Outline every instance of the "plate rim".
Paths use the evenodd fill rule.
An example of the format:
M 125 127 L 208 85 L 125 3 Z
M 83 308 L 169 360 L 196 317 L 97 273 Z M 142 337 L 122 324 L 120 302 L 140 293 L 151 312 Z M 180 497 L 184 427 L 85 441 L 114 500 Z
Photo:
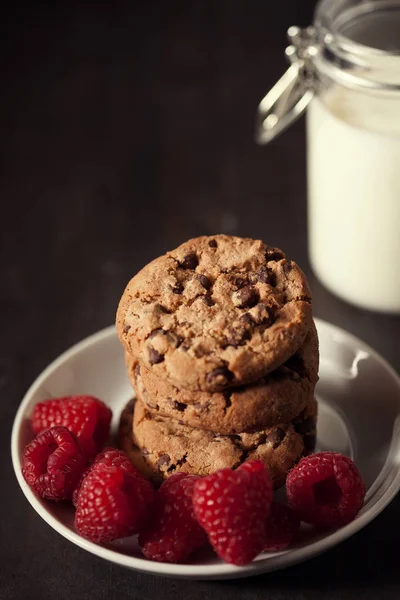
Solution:
M 99 557 L 119 565 L 146 573 L 162 576 L 201 580 L 240 578 L 285 568 L 302 562 L 327 550 L 348 538 L 364 527 L 383 511 L 400 489 L 400 469 L 384 493 L 373 506 L 369 507 L 352 522 L 322 538 L 302 547 L 273 554 L 242 567 L 222 563 L 197 565 L 193 564 L 177 564 L 161 563 L 121 553 L 116 550 L 95 544 L 83 538 L 63 524 L 45 508 L 26 483 L 21 474 L 19 452 L 19 436 L 26 407 L 37 390 L 51 373 L 71 357 L 106 339 L 116 336 L 115 326 L 111 325 L 92 334 L 71 346 L 54 360 L 38 375 L 25 394 L 17 410 L 13 424 L 11 438 L 11 454 L 14 471 L 18 482 L 27 500 L 43 520 L 62 536 L 79 547 Z M 358 337 L 337 326 L 318 318 L 313 318 L 318 331 L 324 329 L 333 334 L 337 334 L 361 346 L 382 366 L 395 381 L 400 391 L 400 376 L 384 357 Z

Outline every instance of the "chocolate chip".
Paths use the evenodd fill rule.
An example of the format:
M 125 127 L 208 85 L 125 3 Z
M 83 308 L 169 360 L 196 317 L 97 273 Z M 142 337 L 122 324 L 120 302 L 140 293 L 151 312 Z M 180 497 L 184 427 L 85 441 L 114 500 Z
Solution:
M 172 292 L 175 294 L 180 294 L 184 291 L 184 287 L 182 283 L 181 282 L 177 282 L 175 286 L 172 288 Z
M 270 325 L 274 322 L 275 318 L 274 312 L 272 308 L 264 303 L 259 303 L 256 308 L 256 314 L 254 317 L 257 324 L 264 325 Z
M 187 462 L 187 454 L 186 452 L 182 458 L 177 460 L 177 464 L 178 466 L 182 466 L 183 464 Z
M 166 335 L 167 332 L 162 328 L 157 328 L 153 330 L 152 330 L 148 337 L 148 339 L 151 339 L 159 335 Z
M 230 346 L 237 347 L 242 344 L 251 338 L 251 334 L 249 330 L 245 329 L 239 329 L 235 330 L 231 329 L 229 331 L 229 335 L 226 339 L 226 345 Z
M 160 363 L 164 361 L 164 356 L 152 347 L 150 346 L 148 350 L 149 356 L 149 363 L 152 365 Z
M 207 374 L 206 379 L 207 383 L 208 383 L 214 387 L 222 387 L 226 385 L 232 381 L 233 377 L 233 373 L 225 366 L 221 366 L 216 368 L 212 371 Z
M 167 337 L 168 343 L 171 347 L 176 348 L 178 348 L 181 344 L 183 340 L 183 338 L 179 335 L 172 331 L 168 331 L 167 333 Z
M 176 338 L 176 348 L 179 348 L 184 340 L 185 339 L 181 336 L 176 334 L 174 334 Z
M 246 286 L 235 293 L 235 303 L 238 308 L 250 308 L 256 305 L 259 300 L 259 296 L 258 291 L 254 288 L 250 286 Z
M 184 269 L 189 269 L 193 270 L 197 267 L 198 263 L 198 259 L 195 253 L 190 253 L 186 255 L 185 255 L 183 260 L 184 261 L 180 263 L 180 267 Z
M 314 451 L 316 444 L 316 435 L 317 434 L 313 433 L 312 434 L 308 434 L 303 437 L 304 443 L 304 447 L 307 452 L 311 452 Z
M 248 280 L 246 278 L 240 277 L 235 277 L 233 281 L 233 283 L 237 289 L 241 289 L 242 288 L 248 284 Z
M 128 333 L 128 332 L 131 328 L 131 326 L 129 325 L 125 325 L 123 329 L 123 333 Z
M 135 367 L 134 372 L 136 377 L 140 376 L 140 366 L 138 363 Z
M 287 274 L 291 272 L 293 268 L 293 263 L 290 261 L 285 261 L 283 264 L 283 271 Z
M 240 317 L 240 321 L 242 321 L 246 324 L 252 327 L 253 327 L 256 323 L 254 319 L 250 313 L 245 313 Z
M 165 314 L 169 314 L 172 312 L 164 306 L 160 304 L 156 304 L 155 307 L 156 308 L 162 313 Z
M 204 288 L 207 290 L 211 289 L 212 283 L 208 277 L 202 274 L 199 276 L 199 280 L 203 288 Z
M 277 248 L 269 248 L 266 252 L 266 258 L 267 262 L 272 261 L 278 261 L 284 259 L 285 257 L 284 253 L 281 250 Z
M 258 282 L 259 281 L 263 283 L 268 283 L 268 279 L 269 275 L 268 271 L 266 267 L 261 267 L 258 272 L 257 275 Z
M 285 433 L 282 429 L 278 427 L 278 428 L 270 433 L 266 436 L 266 441 L 272 444 L 273 448 L 276 449 L 282 442 L 285 437 Z
M 258 281 L 271 285 L 273 287 L 277 286 L 276 285 L 276 277 L 272 270 L 267 268 L 268 267 L 261 267 L 258 272 L 257 275 Z
M 251 338 L 251 332 L 247 329 L 246 329 L 242 332 L 241 336 L 240 345 L 241 345 L 246 341 L 250 340 Z
M 205 349 L 204 349 L 201 345 L 201 344 L 194 348 L 194 353 L 196 357 L 196 358 L 200 358 L 204 356 L 207 353 Z
M 303 420 L 294 423 L 295 431 L 300 434 L 303 435 L 312 431 L 315 429 L 315 423 L 313 419 L 312 418 L 308 418 Z
M 212 248 L 217 248 L 217 241 L 215 239 L 211 239 L 210 241 L 209 239 L 208 245 Z
M 210 307 L 214 305 L 215 303 L 212 299 L 210 295 L 208 294 L 202 296 L 202 299 L 205 304 Z
M 188 406 L 184 403 L 183 403 L 170 399 L 170 403 L 173 409 L 178 411 L 180 412 L 184 412 L 187 407 Z
M 171 330 L 167 331 L 162 328 L 155 329 L 149 334 L 148 339 L 152 339 L 153 338 L 161 335 L 166 336 L 167 340 L 169 346 L 176 348 L 180 346 L 183 340 L 183 338 Z
M 164 454 L 162 455 L 161 455 L 157 462 L 157 465 L 160 469 L 163 465 L 164 466 L 169 464 L 171 459 L 169 455 L 165 454 Z

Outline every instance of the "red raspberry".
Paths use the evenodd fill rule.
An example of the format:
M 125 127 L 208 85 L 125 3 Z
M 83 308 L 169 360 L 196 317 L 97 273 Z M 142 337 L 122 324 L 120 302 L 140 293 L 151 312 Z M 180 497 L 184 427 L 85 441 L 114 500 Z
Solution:
M 72 493 L 87 465 L 87 459 L 82 451 L 76 438 L 69 430 L 63 427 L 53 427 L 38 435 L 31 443 L 26 446 L 23 457 L 22 473 L 27 483 L 39 497 L 57 501 L 71 498 Z
M 100 400 L 91 396 L 77 395 L 51 399 L 38 403 L 34 408 L 31 420 L 32 429 L 37 434 L 52 426 L 61 426 L 66 427 L 78 437 L 82 448 L 89 458 L 93 456 L 102 448 L 108 437 L 112 413 L 110 409 Z
M 187 475 L 183 473 L 177 473 L 164 482 L 158 492 L 156 500 L 155 513 L 149 528 L 143 531 L 139 537 L 139 543 L 145 556 L 149 559 L 164 562 L 174 562 L 183 561 L 196 550 L 207 544 L 207 537 L 204 531 L 198 523 L 194 515 L 192 499 L 194 485 L 200 478 L 194 475 Z
M 154 499 L 154 491 L 150 483 L 126 468 L 126 464 L 116 465 L 108 465 L 100 462 L 88 472 L 82 483 L 77 499 L 77 508 L 75 516 L 75 526 L 78 532 L 85 538 L 98 543 L 108 542 L 137 533 L 145 526 L 151 512 Z
M 352 521 L 362 507 L 366 491 L 365 485 L 357 468 L 351 459 L 338 453 L 328 452 L 322 452 L 302 459 L 294 469 L 289 473 L 286 484 L 287 495 L 290 506 L 298 512 L 301 519 L 308 523 L 328 527 L 339 527 Z
M 266 522 L 266 535 L 264 545 L 264 551 L 269 552 L 277 552 L 287 548 L 291 544 L 298 534 L 300 529 L 300 520 L 297 514 L 290 507 L 279 504 L 275 502 L 272 502 L 270 513 Z
M 102 466 L 114 466 L 122 468 L 143 480 L 145 480 L 144 476 L 133 466 L 126 453 L 121 450 L 110 448 L 106 448 L 96 456 L 92 465 L 85 471 L 80 480 L 72 495 L 72 501 L 76 508 L 77 505 L 79 492 L 83 481 L 89 472 Z M 153 489 L 149 483 L 149 488 L 152 490 L 150 495 L 153 495 Z
M 220 557 L 226 562 L 238 565 L 243 565 L 251 561 L 264 547 L 265 522 L 269 513 L 272 499 L 272 485 L 270 477 L 263 462 L 256 460 L 249 460 L 241 465 L 235 472 L 230 469 L 222 469 L 203 478 L 195 484 L 193 497 L 194 511 L 200 523 L 207 532 L 212 545 Z
M 112 448 L 106 448 L 96 456 L 92 466 L 92 468 L 97 468 L 101 465 L 110 466 L 115 466 L 120 467 L 142 479 L 145 479 L 141 472 L 136 469 L 133 465 L 128 456 L 124 451 L 118 449 Z

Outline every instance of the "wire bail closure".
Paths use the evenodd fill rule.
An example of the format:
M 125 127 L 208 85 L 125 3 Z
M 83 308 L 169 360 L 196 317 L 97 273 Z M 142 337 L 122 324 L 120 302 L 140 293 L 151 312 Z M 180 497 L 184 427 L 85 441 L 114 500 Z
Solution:
M 290 45 L 285 49 L 285 54 L 290 64 L 289 68 L 262 100 L 258 107 L 256 139 L 259 144 L 266 144 L 283 132 L 304 113 L 314 94 L 316 78 L 313 60 L 318 52 L 315 29 L 311 26 L 304 29 L 293 26 L 288 29 L 287 34 Z

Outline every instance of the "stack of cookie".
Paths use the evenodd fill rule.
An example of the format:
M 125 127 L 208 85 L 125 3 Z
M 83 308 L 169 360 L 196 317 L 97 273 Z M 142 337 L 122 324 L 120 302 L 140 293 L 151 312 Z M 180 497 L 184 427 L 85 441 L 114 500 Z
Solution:
M 249 457 L 264 460 L 276 487 L 282 485 L 290 468 L 304 455 L 314 449 L 317 412 L 314 390 L 318 377 L 318 339 L 312 316 L 310 291 L 304 275 L 295 262 L 287 260 L 282 250 L 269 247 L 260 241 L 222 235 L 193 239 L 147 265 L 129 283 L 121 299 L 117 314 L 117 331 L 125 350 L 128 374 L 136 393 L 136 401 L 125 409 L 121 422 L 122 444 L 136 466 L 156 482 L 180 471 L 204 475 L 223 467 L 235 468 Z

